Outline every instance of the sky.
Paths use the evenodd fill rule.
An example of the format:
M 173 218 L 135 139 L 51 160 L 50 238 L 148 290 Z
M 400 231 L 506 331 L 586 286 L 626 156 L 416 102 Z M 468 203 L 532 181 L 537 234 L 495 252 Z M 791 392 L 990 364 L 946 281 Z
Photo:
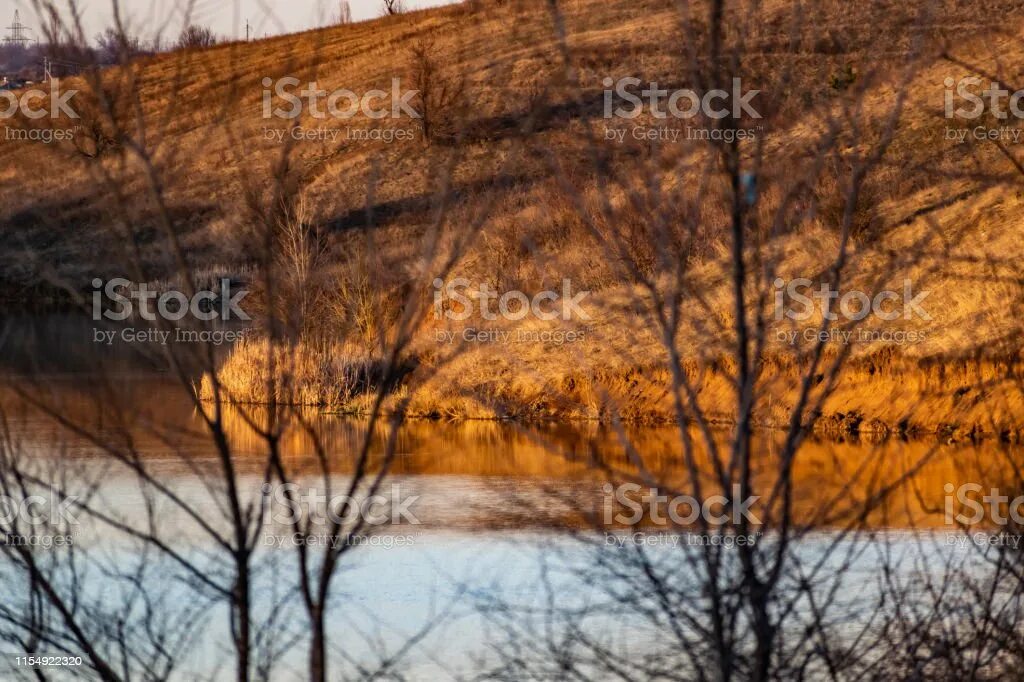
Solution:
M 186 9 L 191 1 L 190 22 L 209 27 L 218 35 L 233 38 L 245 38 L 246 19 L 250 22 L 256 35 L 260 37 L 302 30 L 326 24 L 338 13 L 340 0 L 74 0 L 82 17 L 86 35 L 94 36 L 112 23 L 114 2 L 118 3 L 124 16 L 129 17 L 131 30 L 148 39 L 161 30 L 165 38 L 176 39 L 185 21 Z M 35 31 L 31 36 L 37 36 L 41 24 L 30 0 L 0 0 L 0 39 L 7 37 L 15 10 L 20 10 L 21 22 Z M 355 21 L 371 18 L 380 15 L 381 0 L 348 0 Z M 406 7 L 417 8 L 443 4 L 452 0 L 405 0 Z M 70 0 L 55 0 L 59 6 L 67 7 Z

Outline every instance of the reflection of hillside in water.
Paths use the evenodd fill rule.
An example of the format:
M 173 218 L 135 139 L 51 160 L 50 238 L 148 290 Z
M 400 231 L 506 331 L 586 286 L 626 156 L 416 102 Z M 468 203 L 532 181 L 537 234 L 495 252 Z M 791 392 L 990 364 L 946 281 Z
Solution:
M 410 421 L 401 428 L 391 473 L 404 479 L 424 477 L 464 482 L 477 479 L 493 498 L 508 490 L 550 491 L 555 496 L 566 490 L 589 499 L 588 509 L 599 503 L 606 468 L 633 476 L 637 471 L 615 430 L 595 423 L 529 426 L 489 421 L 446 422 Z M 990 442 L 978 445 L 939 446 L 933 442 L 890 440 L 880 443 L 812 441 L 803 446 L 794 464 L 794 511 L 799 522 L 841 526 L 871 498 L 908 477 L 884 505 L 869 516 L 870 524 L 880 526 L 941 526 L 946 483 L 1013 481 L 1013 461 L 1022 458 L 1021 449 Z M 21 384 L 22 389 L 80 427 L 119 442 L 129 442 L 170 476 L 191 478 L 196 464 L 217 462 L 204 426 L 185 391 L 168 376 L 82 380 L 69 376 L 43 385 Z M 369 422 L 310 411 L 303 414 L 304 427 L 294 418 L 281 441 L 281 451 L 293 472 L 312 475 L 319 470 L 311 430 L 316 433 L 334 475 L 343 477 L 352 471 Z M 25 406 L 9 387 L 1 395 L 22 445 L 38 456 L 99 457 L 97 449 L 81 437 L 65 433 L 58 436 L 52 420 Z M 661 487 L 681 492 L 689 490 L 679 432 L 670 427 L 626 429 L 631 444 Z M 266 419 L 263 407 L 228 408 L 223 419 L 240 475 L 258 475 L 264 468 L 264 444 L 249 424 Z M 760 456 L 752 478 L 757 491 L 766 498 L 780 467 L 781 433 L 758 432 L 754 446 Z M 715 489 L 712 460 L 702 448 L 695 454 L 706 492 Z M 390 426 L 380 422 L 374 428 L 370 461 L 379 464 Z M 725 453 L 727 432 L 718 433 L 718 445 Z M 694 431 L 693 443 L 702 442 Z
M 4 316 L 0 321 L 0 376 L 7 373 L 34 375 L 75 374 L 95 374 L 99 371 L 121 375 L 158 372 L 169 367 L 165 346 L 157 342 L 124 342 L 118 337 L 110 344 L 97 340 L 96 330 L 120 333 L 124 330 L 135 330 L 136 338 L 143 338 L 143 332 L 150 329 L 152 324 L 141 320 L 128 320 L 122 323 L 94 322 L 85 312 L 70 312 L 57 314 Z M 175 348 L 176 358 L 187 366 L 194 366 L 189 356 L 194 352 L 206 352 L 200 344 L 177 344 Z M 226 355 L 228 346 L 215 347 L 218 361 Z
M 98 449 L 87 437 L 56 428 L 54 420 L 26 403 L 36 402 L 90 434 L 121 445 L 129 444 L 168 475 L 186 481 L 198 471 L 215 471 L 216 454 L 204 424 L 184 387 L 148 353 L 125 353 L 88 342 L 91 320 L 66 316 L 45 316 L 4 322 L 2 368 L 19 372 L 0 384 L 0 397 L 15 443 L 37 457 L 70 457 L 86 461 L 101 457 Z M 439 422 L 410 421 L 401 428 L 391 473 L 406 480 L 447 481 L 450 489 L 489 496 L 491 509 L 515 505 L 501 498 L 506 491 L 527 491 L 577 499 L 590 510 L 600 502 L 607 469 L 623 474 L 616 484 L 639 471 L 614 429 L 591 422 L 528 426 L 492 421 Z M 867 517 L 875 526 L 941 526 L 946 483 L 1004 482 L 1004 492 L 1013 490 L 1014 466 L 1024 457 L 1023 449 L 994 442 L 939 447 L 935 442 L 890 440 L 881 443 L 810 441 L 803 446 L 794 463 L 794 509 L 798 522 L 839 526 L 862 508 L 865 501 L 907 478 L 886 504 Z M 292 417 L 281 441 L 281 451 L 296 476 L 318 472 L 314 432 L 336 476 L 350 474 L 369 426 L 367 421 L 309 411 Z M 628 441 L 659 486 L 677 493 L 690 491 L 679 431 L 670 427 L 626 428 Z M 239 475 L 259 476 L 265 468 L 265 444 L 250 425 L 266 423 L 266 410 L 258 406 L 227 407 L 223 419 Z M 766 500 L 778 476 L 782 433 L 762 430 L 755 435 L 756 460 L 752 478 L 756 491 Z M 695 457 L 706 493 L 717 492 L 712 460 L 695 430 L 690 438 L 698 447 Z M 390 428 L 386 422 L 374 426 L 370 466 L 379 465 Z M 722 457 L 727 457 L 726 431 L 716 434 Z

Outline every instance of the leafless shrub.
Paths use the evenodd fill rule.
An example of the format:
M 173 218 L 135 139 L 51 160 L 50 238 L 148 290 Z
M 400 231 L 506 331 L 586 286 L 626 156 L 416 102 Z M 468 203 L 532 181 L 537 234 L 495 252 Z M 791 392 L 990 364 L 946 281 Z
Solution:
M 142 41 L 139 37 L 132 35 L 122 28 L 116 27 L 109 27 L 103 32 L 97 35 L 95 39 L 97 54 L 97 59 L 100 64 L 106 65 L 121 64 L 145 53 Z
M 182 32 L 177 41 L 177 48 L 201 48 L 210 47 L 216 45 L 218 41 L 211 29 L 201 26 L 193 24 L 185 28 Z
M 460 121 L 463 116 L 467 96 L 465 76 L 446 73 L 437 61 L 435 45 L 427 39 L 415 44 L 410 50 L 410 67 L 412 80 L 417 94 L 415 107 L 420 116 L 418 120 L 422 130 L 424 138 L 428 143 L 442 139 L 450 139 L 460 127 Z
M 262 533 L 273 531 L 265 515 L 271 488 L 291 498 L 292 484 L 313 474 L 324 491 L 342 490 L 350 500 L 377 494 L 390 473 L 408 398 L 393 391 L 412 358 L 411 341 L 427 310 L 420 286 L 401 290 L 395 316 L 351 315 L 359 331 L 335 330 L 356 352 L 352 362 L 324 353 L 326 344 L 308 331 L 326 309 L 316 298 L 324 276 L 325 238 L 303 194 L 306 174 L 291 162 L 292 146 L 284 145 L 270 170 L 253 164 L 240 180 L 246 200 L 244 254 L 251 264 L 249 284 L 263 300 L 262 317 L 251 330 L 261 338 L 250 347 L 264 356 L 253 372 L 264 385 L 264 404 L 251 406 L 224 382 L 215 341 L 164 346 L 156 355 L 174 378 L 175 394 L 189 406 L 189 424 L 172 425 L 140 403 L 112 397 L 102 409 L 113 419 L 100 426 L 83 413 L 66 410 L 45 377 L 30 376 L 14 390 L 13 404 L 51 420 L 64 436 L 88 447 L 95 459 L 89 475 L 71 476 L 64 457 L 47 458 L 41 469 L 12 438 L 0 448 L 0 485 L 23 499 L 35 488 L 69 501 L 89 528 L 115 536 L 127 555 L 112 565 L 104 562 L 103 543 L 84 543 L 40 559 L 16 541 L 26 533 L 16 526 L 0 527 L 15 541 L 0 545 L 9 584 L 25 585 L 27 598 L 0 612 L 0 637 L 33 649 L 40 645 L 85 658 L 82 674 L 110 681 L 140 676 L 163 680 L 182 665 L 186 654 L 212 625 L 217 649 L 207 671 L 227 667 L 238 680 L 274 679 L 283 653 L 304 639 L 303 678 L 321 681 L 350 673 L 361 675 L 394 675 L 409 642 L 395 651 L 379 650 L 377 660 L 349 660 L 332 646 L 331 620 L 340 605 L 336 585 L 349 555 L 372 530 L 365 518 L 336 509 L 316 510 L 275 530 L 303 540 L 276 553 L 265 548 Z M 97 140 L 79 154 L 112 229 L 123 237 L 119 266 L 139 282 L 153 282 L 152 267 L 158 262 L 162 280 L 176 282 L 186 297 L 194 296 L 204 275 L 192 264 L 175 186 L 181 179 L 165 146 L 165 114 L 149 109 L 141 82 L 146 66 L 132 59 L 139 45 L 120 27 L 103 39 L 119 70 L 86 69 L 80 86 L 92 101 Z M 294 370 L 299 364 L 316 375 L 337 367 L 341 394 L 362 393 L 367 428 L 339 454 L 322 438 L 321 427 L 299 408 L 304 399 Z M 486 220 L 486 211 L 455 228 L 442 210 L 420 235 L 414 268 L 433 277 L 445 277 Z M 199 499 L 184 497 L 161 467 L 162 458 L 149 458 L 144 443 L 155 444 L 201 492 Z M 145 325 L 152 333 L 213 332 L 208 320 L 158 318 Z M 128 482 L 137 513 L 126 513 L 98 490 L 112 481 Z M 174 62 L 162 95 L 173 101 L 192 72 Z M 118 395 L 113 374 L 97 372 L 93 395 Z M 283 442 L 300 437 L 312 459 L 288 457 Z M 90 596 L 116 587 L 127 595 L 110 607 Z M 76 286 L 56 276 L 51 282 L 85 306 Z M 81 41 L 81 27 L 73 21 L 61 31 Z M 11 414 L 6 392 L 0 408 L 0 426 Z M 141 205 L 147 206 L 147 228 L 137 225 Z M 195 458 L 196 443 L 210 456 L 204 463 Z M 44 9 L 59 17 L 57 5 L 39 0 Z M 373 223 L 364 236 L 372 245 Z M 241 143 L 229 153 L 246 154 Z

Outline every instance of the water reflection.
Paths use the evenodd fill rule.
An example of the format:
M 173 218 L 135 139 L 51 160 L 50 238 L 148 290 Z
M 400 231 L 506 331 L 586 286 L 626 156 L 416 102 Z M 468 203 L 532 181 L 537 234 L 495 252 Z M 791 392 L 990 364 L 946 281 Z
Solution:
M 93 322 L 71 314 L 7 318 L 0 336 L 0 402 L 13 441 L 37 458 L 58 457 L 101 466 L 108 483 L 132 480 L 131 472 L 105 462 L 99 444 L 106 440 L 132 447 L 171 480 L 185 487 L 217 464 L 216 453 L 192 396 L 168 365 L 159 346 L 116 348 L 90 342 Z M 391 473 L 409 489 L 431 501 L 427 524 L 446 528 L 580 525 L 578 517 L 600 508 L 608 496 L 602 485 L 610 478 L 617 483 L 637 477 L 639 455 L 643 470 L 668 489 L 691 490 L 680 431 L 673 427 L 626 427 L 620 431 L 595 423 L 524 425 L 490 421 L 444 422 L 408 421 L 399 432 Z M 870 525 L 901 528 L 942 526 L 947 484 L 1012 481 L 1021 449 L 997 442 L 955 444 L 892 439 L 881 442 L 811 440 L 800 451 L 793 465 L 795 518 L 800 522 L 824 527 L 842 525 L 873 497 L 899 485 L 867 519 Z M 351 473 L 368 427 L 366 421 L 308 410 L 292 419 L 279 444 L 284 460 L 297 475 L 318 473 L 317 441 L 328 458 L 332 475 L 342 478 Z M 226 409 L 224 422 L 237 471 L 256 491 L 266 466 L 266 443 L 252 428 L 266 417 L 258 405 Z M 783 433 L 762 431 L 755 438 L 754 488 L 767 494 L 777 478 Z M 704 486 L 716 485 L 707 448 L 698 447 L 695 458 Z M 382 451 L 389 427 L 378 423 L 371 451 Z M 727 432 L 718 433 L 719 448 L 727 448 Z M 199 382 L 195 372 L 184 377 L 187 382 Z
M 577 530 L 592 526 L 608 500 L 607 483 L 651 478 L 667 489 L 690 492 L 682 434 L 674 427 L 626 427 L 621 430 L 595 423 L 528 425 L 486 421 L 460 422 L 410 421 L 400 428 L 387 486 L 397 485 L 418 522 L 376 527 L 371 535 L 379 540 L 350 555 L 342 583 L 346 608 L 331 616 L 330 626 L 359 661 L 373 655 L 359 632 L 384 627 L 386 648 L 396 648 L 434 615 L 434 599 L 458 601 L 467 586 L 491 600 L 515 598 L 531 610 L 548 596 L 537 585 L 558 594 L 571 610 L 603 590 L 615 591 L 622 565 L 601 563 L 627 546 L 581 541 Z M 82 322 L 32 320 L 4 339 L 0 403 L 8 449 L 29 455 L 37 470 L 60 476 L 63 484 L 88 493 L 110 522 L 80 524 L 74 537 L 76 551 L 90 552 L 92 562 L 80 577 L 85 595 L 108 601 L 133 568 L 145 568 L 148 580 L 160 584 L 179 568 L 165 558 L 144 560 L 145 545 L 126 531 L 111 532 L 112 522 L 131 530 L 158 519 L 160 540 L 220 578 L 225 569 L 204 524 L 217 532 L 228 532 L 222 464 L 191 394 L 160 360 L 159 352 L 120 353 L 88 345 Z M 871 578 L 893 547 L 912 546 L 931 535 L 908 529 L 945 529 L 946 485 L 980 482 L 1012 489 L 1021 449 L 994 442 L 955 445 L 892 439 L 882 442 L 808 441 L 793 463 L 793 521 L 815 531 L 804 536 L 793 554 L 811 564 L 825 557 L 828 575 L 849 570 L 840 592 L 852 610 L 879 597 Z M 280 442 L 282 456 L 300 487 L 322 485 L 318 445 L 326 457 L 332 487 L 342 491 L 352 474 L 369 427 L 368 421 L 309 411 L 294 415 Z M 257 549 L 259 617 L 301 638 L 308 626 L 295 599 L 295 548 L 287 543 L 288 528 L 269 518 Z M 417 677 L 430 680 L 442 668 L 429 652 L 444 650 L 447 666 L 469 672 L 480 667 L 476 657 L 490 646 L 473 602 L 432 632 L 422 655 L 409 661 Z M 223 418 L 235 473 L 232 482 L 254 503 L 266 494 L 266 442 L 252 428 L 266 416 L 258 405 L 229 408 Z M 766 497 L 777 481 L 783 433 L 763 431 L 755 437 L 753 488 Z M 225 659 L 226 617 L 211 606 L 206 634 L 185 674 L 211 671 L 213 662 Z M 926 571 L 913 561 L 893 566 L 915 577 L 974 555 L 966 545 L 943 545 L 940 538 L 916 554 Z M 690 575 L 699 548 L 666 544 L 647 546 L 648 556 L 668 576 Z M 616 611 L 595 623 L 642 651 L 665 632 L 639 622 L 623 628 L 624 614 Z M 848 549 L 829 554 L 829 546 L 849 524 L 893 531 L 840 540 Z M 702 485 L 714 486 L 711 454 L 702 447 L 693 455 Z M 282 679 L 302 679 L 302 651 L 284 656 Z M 389 435 L 387 423 L 374 426 L 369 456 L 380 456 Z M 166 593 L 168 613 L 194 602 L 194 593 Z M 142 486 L 133 465 L 141 461 L 154 481 Z M 109 449 L 132 453 L 132 457 L 110 457 Z M 724 449 L 728 433 L 722 430 L 715 441 Z M 188 516 L 187 509 L 202 509 L 201 519 Z
M 509 505 L 528 502 L 512 493 L 574 498 L 588 510 L 601 503 L 603 482 L 629 480 L 639 472 L 626 446 L 638 453 L 649 473 L 668 489 L 689 490 L 680 431 L 672 427 L 635 427 L 618 431 L 596 423 L 525 425 L 492 421 L 444 422 L 413 420 L 400 427 L 391 474 L 417 493 L 459 503 L 437 507 L 437 526 L 493 525 L 508 528 L 507 516 L 519 516 Z M 0 394 L 13 438 L 33 456 L 104 461 L 103 451 L 92 438 L 130 444 L 164 475 L 182 484 L 218 463 L 207 429 L 186 390 L 167 376 L 134 376 L 114 378 L 96 377 L 86 382 L 75 376 L 6 384 Z M 1018 448 L 995 442 L 956 444 L 891 439 L 881 442 L 811 440 L 801 449 L 793 467 L 795 518 L 825 526 L 846 520 L 843 509 L 853 510 L 888 486 L 900 486 L 868 519 L 876 526 L 899 527 L 941 526 L 946 483 L 1012 481 Z M 317 440 L 328 457 L 332 473 L 341 478 L 351 473 L 368 428 L 367 421 L 310 411 L 292 422 L 281 441 L 282 457 L 297 475 L 318 473 Z M 260 407 L 229 408 L 224 420 L 237 471 L 257 487 L 266 466 L 266 444 L 250 425 L 262 419 Z M 782 433 L 765 431 L 755 436 L 756 459 L 752 479 L 756 490 L 770 490 L 779 470 Z M 708 451 L 698 447 L 696 457 L 705 486 L 716 484 Z M 557 520 L 532 511 L 528 518 L 534 526 L 565 523 L 573 510 L 565 509 Z M 382 452 L 390 426 L 378 423 L 371 451 Z M 69 424 L 64 428 L 31 404 L 43 405 Z M 727 431 L 718 434 L 720 448 L 727 448 Z M 548 505 L 549 510 L 566 504 L 564 498 Z M 470 508 L 477 514 L 475 523 L 466 518 Z M 118 470 L 113 466 L 105 475 L 117 478 Z

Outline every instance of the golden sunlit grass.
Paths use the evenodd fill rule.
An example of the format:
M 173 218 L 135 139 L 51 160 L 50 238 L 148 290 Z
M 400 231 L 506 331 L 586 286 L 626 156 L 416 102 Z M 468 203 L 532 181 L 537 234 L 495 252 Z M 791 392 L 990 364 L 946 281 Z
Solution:
M 294 347 L 275 347 L 272 354 L 266 340 L 245 340 L 235 346 L 229 361 L 218 374 L 223 399 L 242 404 L 269 404 L 272 399 L 279 404 L 299 406 L 313 406 L 340 411 L 354 410 L 352 401 L 373 389 L 375 377 L 380 372 L 376 363 L 364 357 L 360 358 L 352 352 L 356 349 L 340 344 L 319 345 L 314 351 L 304 344 Z M 212 400 L 215 396 L 214 384 L 209 376 L 204 376 L 199 393 L 204 400 Z
M 549 336 L 523 343 L 464 341 L 465 326 L 426 322 L 413 343 L 413 357 L 435 373 L 412 373 L 402 391 L 412 415 L 459 418 L 609 418 L 613 413 L 638 422 L 673 418 L 663 341 L 645 324 L 637 294 L 579 214 L 595 220 L 598 233 L 645 222 L 646 216 L 619 191 L 612 191 L 613 226 L 596 209 L 604 197 L 588 163 L 587 129 L 602 135 L 603 119 L 572 108 L 517 140 L 505 119 L 520 120 L 539 91 L 550 85 L 553 110 L 571 105 L 545 1 L 460 5 L 323 30 L 144 59 L 136 65 L 141 105 L 154 127 L 149 136 L 171 206 L 180 205 L 180 230 L 198 264 L 230 264 L 245 249 L 248 191 L 267 189 L 282 148 L 266 131 L 288 129 L 288 121 L 262 119 L 263 79 L 290 75 L 331 89 L 389 89 L 392 78 L 412 79 L 414 47 L 429 51 L 445 78 L 462 77 L 470 104 L 459 120 L 472 134 L 438 143 L 351 141 L 351 129 L 417 127 L 410 120 L 300 119 L 303 126 L 337 132 L 337 141 L 296 143 L 291 160 L 312 221 L 329 233 L 332 258 L 360 251 L 369 190 L 375 203 L 374 237 L 383 280 L 395 288 L 423 275 L 410 264 L 431 213 L 436 169 L 449 154 L 459 156 L 452 223 L 472 213 L 486 190 L 498 198 L 478 240 L 453 274 L 507 289 L 542 290 L 567 279 L 590 292 L 591 320 L 560 327 L 500 322 L 476 326 L 511 333 L 549 332 Z M 1024 256 L 1024 200 L 1007 188 L 980 190 L 966 178 L 951 179 L 949 172 L 982 161 L 994 172 L 1014 173 L 1013 165 L 990 144 L 958 145 L 944 139 L 943 78 L 967 75 L 934 52 L 912 82 L 904 120 L 881 172 L 869 182 L 855 220 L 853 277 L 844 288 L 899 289 L 905 277 L 925 291 L 931 320 L 899 320 L 884 331 L 923 333 L 914 344 L 858 343 L 854 361 L 822 411 L 823 427 L 997 434 L 1021 428 L 1018 342 L 1021 332 L 1019 264 Z M 766 222 L 781 199 L 778 186 L 799 163 L 805 146 L 844 100 L 827 77 L 878 60 L 896 70 L 911 9 L 899 3 L 878 7 L 822 2 L 814 10 L 834 20 L 834 29 L 806 36 L 790 51 L 787 1 L 764 3 L 746 67 L 776 113 L 764 142 L 776 177 L 764 177 L 758 216 Z M 85 283 L 103 267 L 89 260 L 111 236 L 75 154 L 59 145 L 0 144 L 0 165 L 48 182 L 0 184 L 0 201 L 10 234 Z M 671 0 L 574 0 L 562 3 L 574 66 L 587 93 L 600 96 L 603 77 L 632 75 L 669 84 L 678 77 L 680 35 Z M 712 187 L 700 208 L 701 240 L 694 245 L 692 286 L 704 299 L 687 303 L 687 314 L 707 325 L 684 330 L 676 342 L 684 352 L 703 407 L 716 420 L 729 421 L 734 398 L 724 358 L 731 333 L 724 187 Z M 346 340 L 330 344 L 273 350 L 280 371 L 276 398 L 286 403 L 357 411 L 372 387 L 373 363 Z M 1006 73 L 1022 72 L 1024 51 L 1014 33 L 1022 20 L 1009 4 L 947 3 L 933 29 L 938 37 L 955 37 L 958 56 L 985 66 L 996 53 Z M 819 278 L 834 251 L 842 208 L 835 174 L 823 174 L 810 217 L 773 240 L 782 276 Z M 694 146 L 626 144 L 608 151 L 611 168 L 627 179 L 639 169 L 660 168 L 663 191 L 698 184 L 704 167 Z M 781 425 L 795 398 L 802 360 L 782 343 L 767 349 L 768 389 L 755 414 L 760 424 Z M 266 342 L 241 343 L 221 370 L 220 379 L 235 401 L 265 403 L 269 373 Z M 865 121 L 877 127 L 892 104 L 893 92 L 881 86 L 868 94 Z M 119 167 L 113 155 L 106 164 L 124 180 L 128 196 L 139 186 L 138 167 Z M 1001 11 L 1002 33 L 976 22 L 980 7 L 989 16 Z M 583 332 L 571 342 L 552 341 L 551 333 Z M 652 246 L 639 237 L 631 248 L 645 256 Z M 519 143 L 530 153 L 505 166 Z M 790 82 L 778 82 L 784 66 L 792 69 Z M 145 226 L 147 206 L 132 206 Z M 514 181 L 496 183 L 500 170 Z M 103 77 L 117 84 L 118 69 Z

